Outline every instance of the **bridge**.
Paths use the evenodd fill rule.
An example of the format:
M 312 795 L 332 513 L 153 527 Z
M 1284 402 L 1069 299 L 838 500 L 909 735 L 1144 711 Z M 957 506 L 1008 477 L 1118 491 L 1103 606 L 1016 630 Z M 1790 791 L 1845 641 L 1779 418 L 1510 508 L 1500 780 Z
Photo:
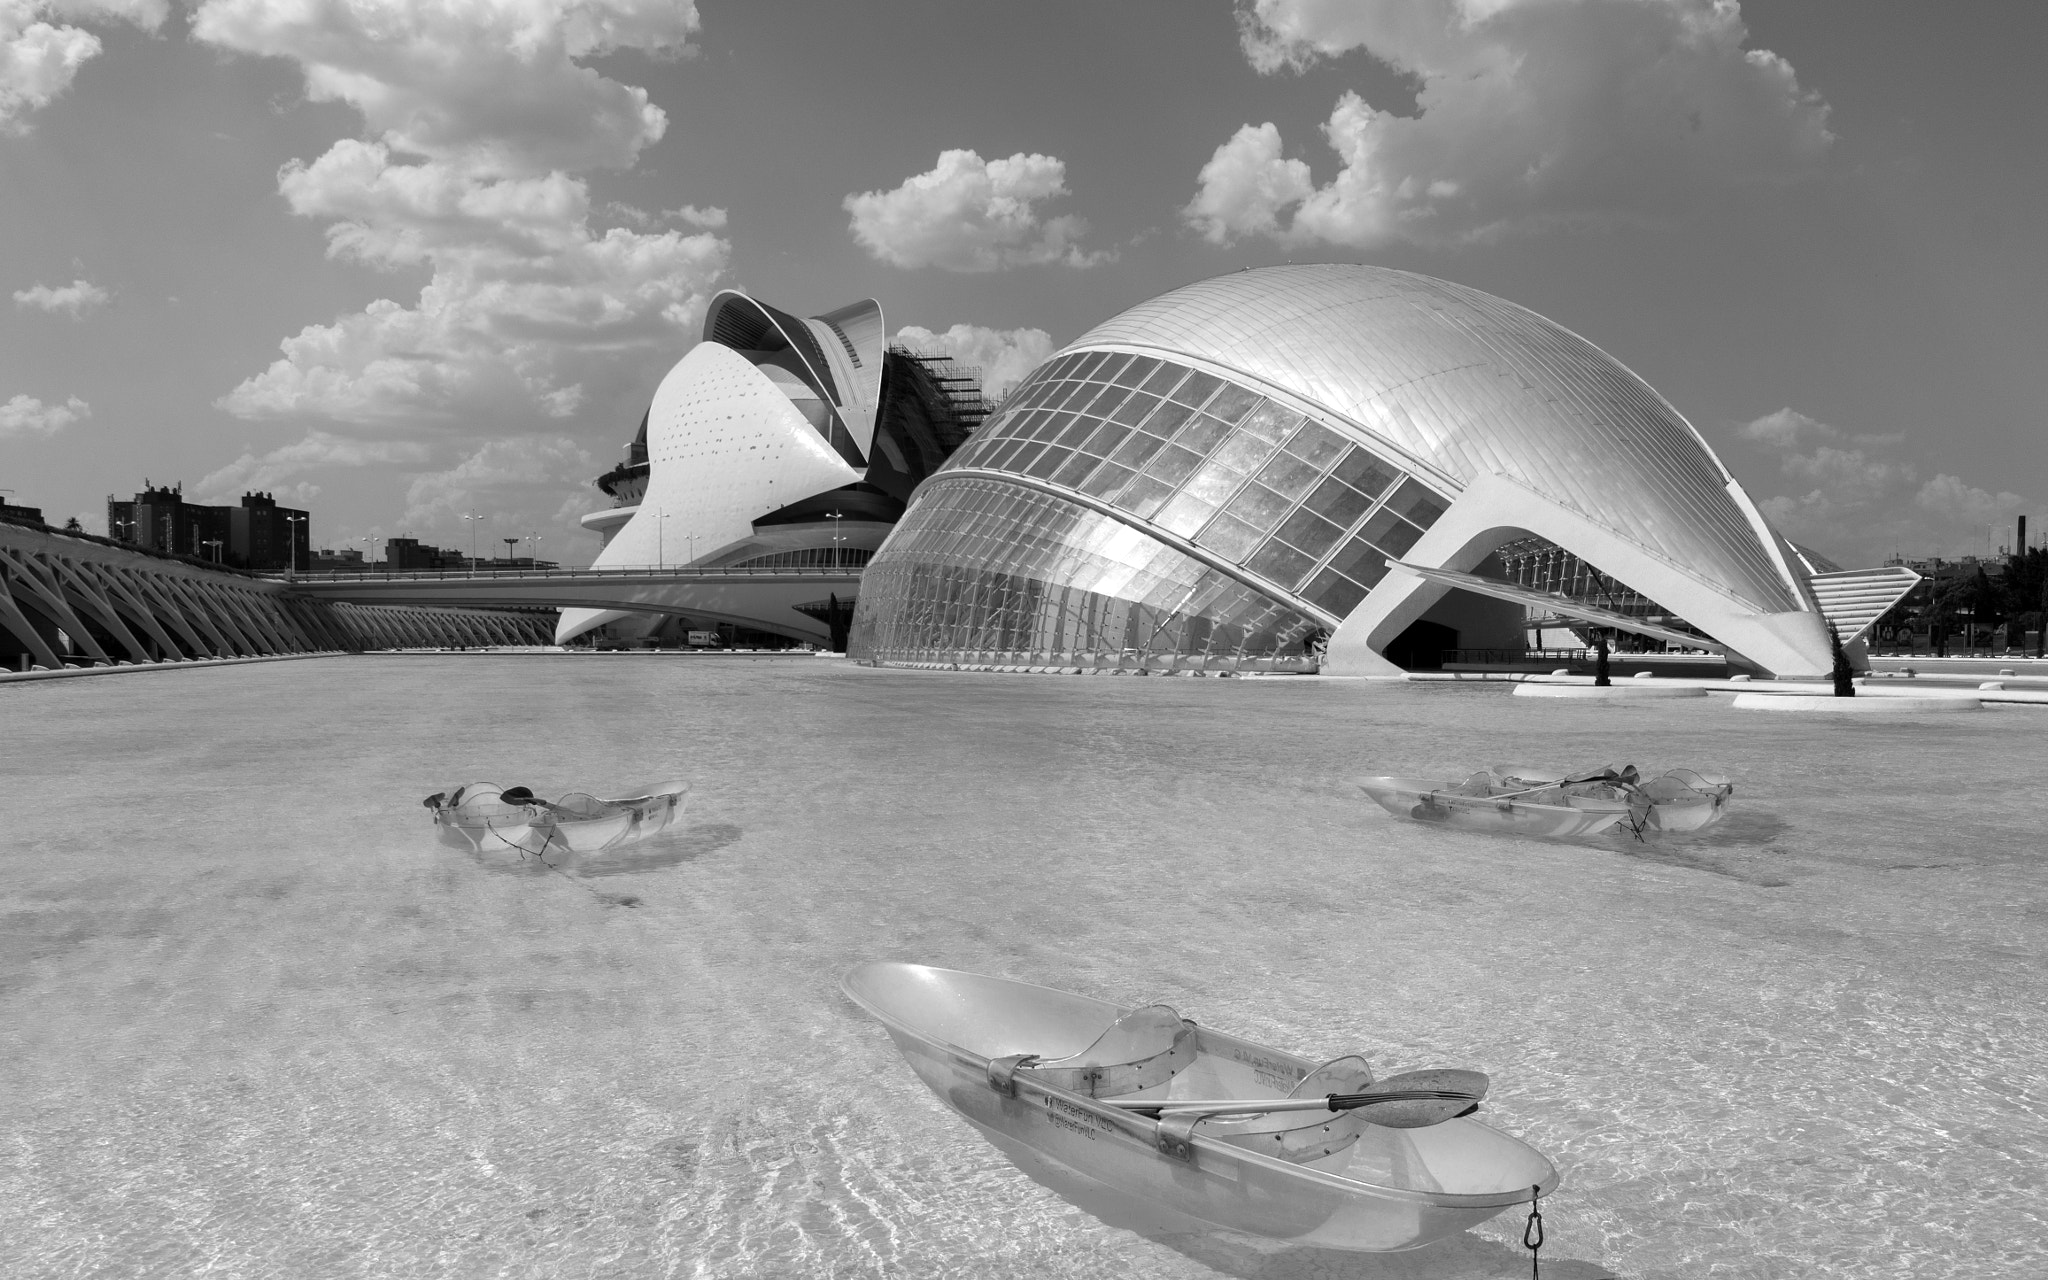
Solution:
M 599 569 L 495 569 L 300 573 L 288 579 L 292 593 L 310 599 L 361 606 L 426 606 L 483 609 L 580 608 L 677 615 L 778 632 L 824 644 L 831 642 L 828 608 L 835 596 L 840 609 L 850 612 L 862 572 L 860 567 L 656 567 Z

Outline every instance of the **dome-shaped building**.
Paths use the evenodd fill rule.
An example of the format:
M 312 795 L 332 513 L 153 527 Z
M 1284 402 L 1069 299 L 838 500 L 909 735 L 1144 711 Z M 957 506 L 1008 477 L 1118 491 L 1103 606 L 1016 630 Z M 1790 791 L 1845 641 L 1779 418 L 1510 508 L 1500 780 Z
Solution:
M 1767 522 L 1688 422 L 1642 380 L 1589 342 L 1522 307 L 1457 284 L 1374 266 L 1314 265 L 1242 271 L 1182 288 L 1122 313 L 1047 360 L 919 492 L 864 574 L 851 651 L 874 660 L 1000 666 L 1287 668 L 1327 642 L 1325 671 L 1390 673 L 1419 635 L 1443 648 L 1520 647 L 1526 607 L 1712 649 L 1776 675 L 1827 671 L 1831 649 L 1808 563 Z M 1502 549 L 1519 565 L 1569 560 L 1605 584 L 1608 603 L 1540 591 L 1502 570 Z

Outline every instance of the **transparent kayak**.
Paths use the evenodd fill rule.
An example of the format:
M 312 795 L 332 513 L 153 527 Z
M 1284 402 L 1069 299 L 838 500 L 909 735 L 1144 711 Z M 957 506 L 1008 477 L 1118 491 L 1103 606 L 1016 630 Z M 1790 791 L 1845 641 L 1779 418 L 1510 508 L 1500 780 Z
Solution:
M 1392 1251 L 1416 1248 L 1458 1233 L 1556 1187 L 1559 1174 L 1543 1155 L 1517 1139 L 1466 1117 L 1469 1102 L 1407 1101 L 1337 1110 L 1325 1101 L 1375 1087 L 1367 1063 L 1355 1056 L 1323 1063 L 1197 1025 L 1162 1005 L 1136 1009 L 1016 981 L 912 964 L 870 963 L 852 970 L 841 983 L 847 995 L 878 1019 L 921 1080 L 1026 1173 L 1109 1222 L 1168 1230 L 1224 1229 L 1330 1249 Z M 1412 1072 L 1416 1078 L 1480 1081 L 1478 1072 Z M 1230 1100 L 1274 1103 L 1275 1111 L 1229 1106 Z
M 1550 838 L 1576 838 L 1595 834 L 1632 819 L 1632 807 L 1628 797 L 1568 794 L 1566 789 L 1554 786 L 1506 794 L 1517 789 L 1470 780 L 1463 782 L 1384 776 L 1360 779 L 1358 785 L 1383 808 L 1397 816 L 1467 829 Z
M 1508 790 L 1552 783 L 1567 793 L 1624 794 L 1635 808 L 1638 830 L 1689 834 L 1713 825 L 1724 816 L 1735 787 L 1726 776 L 1681 768 L 1644 780 L 1633 764 L 1616 770 L 1609 766 L 1600 778 L 1586 780 L 1580 775 L 1527 766 L 1495 765 L 1489 773 L 1495 784 Z
M 672 780 L 625 798 L 603 799 L 583 793 L 568 793 L 553 802 L 533 795 L 524 788 L 505 789 L 489 783 L 473 783 L 431 796 L 422 802 L 431 810 L 439 839 L 445 844 L 482 853 L 511 850 L 524 854 L 596 854 L 638 843 L 679 820 L 690 784 Z

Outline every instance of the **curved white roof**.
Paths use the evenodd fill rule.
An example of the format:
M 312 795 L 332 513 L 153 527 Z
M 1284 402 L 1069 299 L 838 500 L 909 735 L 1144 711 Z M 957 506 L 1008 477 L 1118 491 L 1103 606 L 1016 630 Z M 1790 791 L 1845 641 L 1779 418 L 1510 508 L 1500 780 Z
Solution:
M 1106 346 L 1192 356 L 1304 399 L 1431 468 L 1454 489 L 1488 473 L 1506 475 L 1725 588 L 1765 613 L 1802 607 L 1727 472 L 1689 423 L 1646 383 L 1594 345 L 1523 307 L 1473 289 L 1416 274 L 1364 265 L 1328 264 L 1246 270 L 1193 284 L 1140 304 L 1088 332 L 1067 350 Z

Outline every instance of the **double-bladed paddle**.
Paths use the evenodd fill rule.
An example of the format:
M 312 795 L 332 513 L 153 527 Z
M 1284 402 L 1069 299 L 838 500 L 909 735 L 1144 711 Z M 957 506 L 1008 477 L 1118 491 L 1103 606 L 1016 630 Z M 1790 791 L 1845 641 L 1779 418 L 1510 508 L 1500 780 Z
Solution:
M 1098 1098 L 1096 1102 L 1136 1112 L 1183 1118 L 1237 1116 L 1296 1111 L 1342 1111 L 1371 1108 L 1362 1118 L 1379 1126 L 1397 1128 L 1423 1128 L 1475 1112 L 1491 1083 L 1484 1073 L 1457 1069 L 1428 1069 L 1397 1074 L 1356 1093 L 1299 1098 L 1259 1099 L 1146 1099 Z

